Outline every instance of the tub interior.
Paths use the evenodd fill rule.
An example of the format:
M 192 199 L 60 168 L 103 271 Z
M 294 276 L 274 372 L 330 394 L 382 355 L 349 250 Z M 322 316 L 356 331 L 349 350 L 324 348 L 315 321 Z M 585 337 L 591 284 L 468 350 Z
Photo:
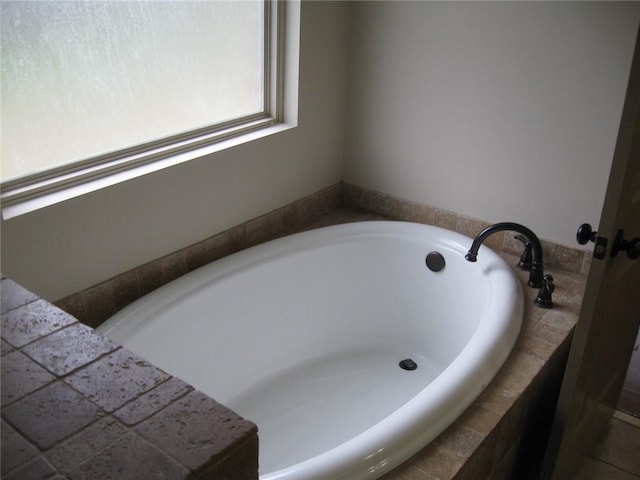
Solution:
M 495 303 L 491 283 L 482 279 L 488 275 L 513 275 L 508 266 L 489 262 L 490 251 L 475 264 L 465 261 L 467 237 L 428 238 L 405 233 L 373 233 L 369 231 L 336 238 L 321 232 L 310 232 L 287 238 L 241 252 L 204 267 L 146 296 L 104 324 L 100 330 L 170 373 L 177 375 L 258 425 L 260 440 L 260 472 L 273 472 L 319 454 L 357 436 L 402 407 L 424 389 L 452 363 L 477 332 L 485 311 Z M 431 272 L 424 261 L 431 251 L 440 251 L 447 263 L 443 271 Z M 398 363 L 408 357 L 419 365 L 415 371 L 402 370 Z

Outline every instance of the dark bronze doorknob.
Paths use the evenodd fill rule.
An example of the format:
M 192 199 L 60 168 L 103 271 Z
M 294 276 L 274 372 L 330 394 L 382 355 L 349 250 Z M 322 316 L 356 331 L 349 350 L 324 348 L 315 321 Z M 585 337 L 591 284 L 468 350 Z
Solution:
M 612 245 L 611 252 L 611 257 L 615 257 L 619 251 L 626 251 L 628 258 L 634 260 L 640 257 L 640 238 L 636 237 L 629 240 L 624 240 L 624 232 L 621 228 L 616 235 Z
M 589 241 L 594 242 L 596 239 L 596 234 L 598 233 L 593 231 L 591 225 L 587 223 L 584 223 L 578 228 L 576 236 L 577 242 L 582 245 L 586 245 Z

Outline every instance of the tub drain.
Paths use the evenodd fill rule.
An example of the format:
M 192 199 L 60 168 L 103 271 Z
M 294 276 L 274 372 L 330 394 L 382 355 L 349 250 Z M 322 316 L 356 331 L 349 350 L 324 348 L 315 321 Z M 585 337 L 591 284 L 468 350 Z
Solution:
M 399 362 L 399 365 L 402 369 L 411 371 L 417 369 L 417 363 L 411 359 L 404 359 Z

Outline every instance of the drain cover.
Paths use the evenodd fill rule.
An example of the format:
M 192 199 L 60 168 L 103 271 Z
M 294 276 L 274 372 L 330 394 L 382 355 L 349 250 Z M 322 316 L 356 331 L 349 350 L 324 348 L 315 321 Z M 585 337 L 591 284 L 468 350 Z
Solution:
M 413 370 L 417 369 L 417 363 L 411 359 L 404 359 L 399 362 L 399 365 L 402 369 L 407 370 Z

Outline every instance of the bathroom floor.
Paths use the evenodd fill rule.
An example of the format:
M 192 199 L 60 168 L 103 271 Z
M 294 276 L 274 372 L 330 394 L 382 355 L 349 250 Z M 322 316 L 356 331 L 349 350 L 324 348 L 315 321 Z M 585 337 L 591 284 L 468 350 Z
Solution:
M 632 415 L 640 419 L 640 332 L 639 330 L 626 376 L 624 385 L 618 405 L 618 409 L 625 413 Z
M 617 413 L 611 420 L 607 430 L 590 454 L 584 460 L 572 480 L 640 480 L 640 458 L 638 454 L 640 450 L 640 419 L 624 414 Z

